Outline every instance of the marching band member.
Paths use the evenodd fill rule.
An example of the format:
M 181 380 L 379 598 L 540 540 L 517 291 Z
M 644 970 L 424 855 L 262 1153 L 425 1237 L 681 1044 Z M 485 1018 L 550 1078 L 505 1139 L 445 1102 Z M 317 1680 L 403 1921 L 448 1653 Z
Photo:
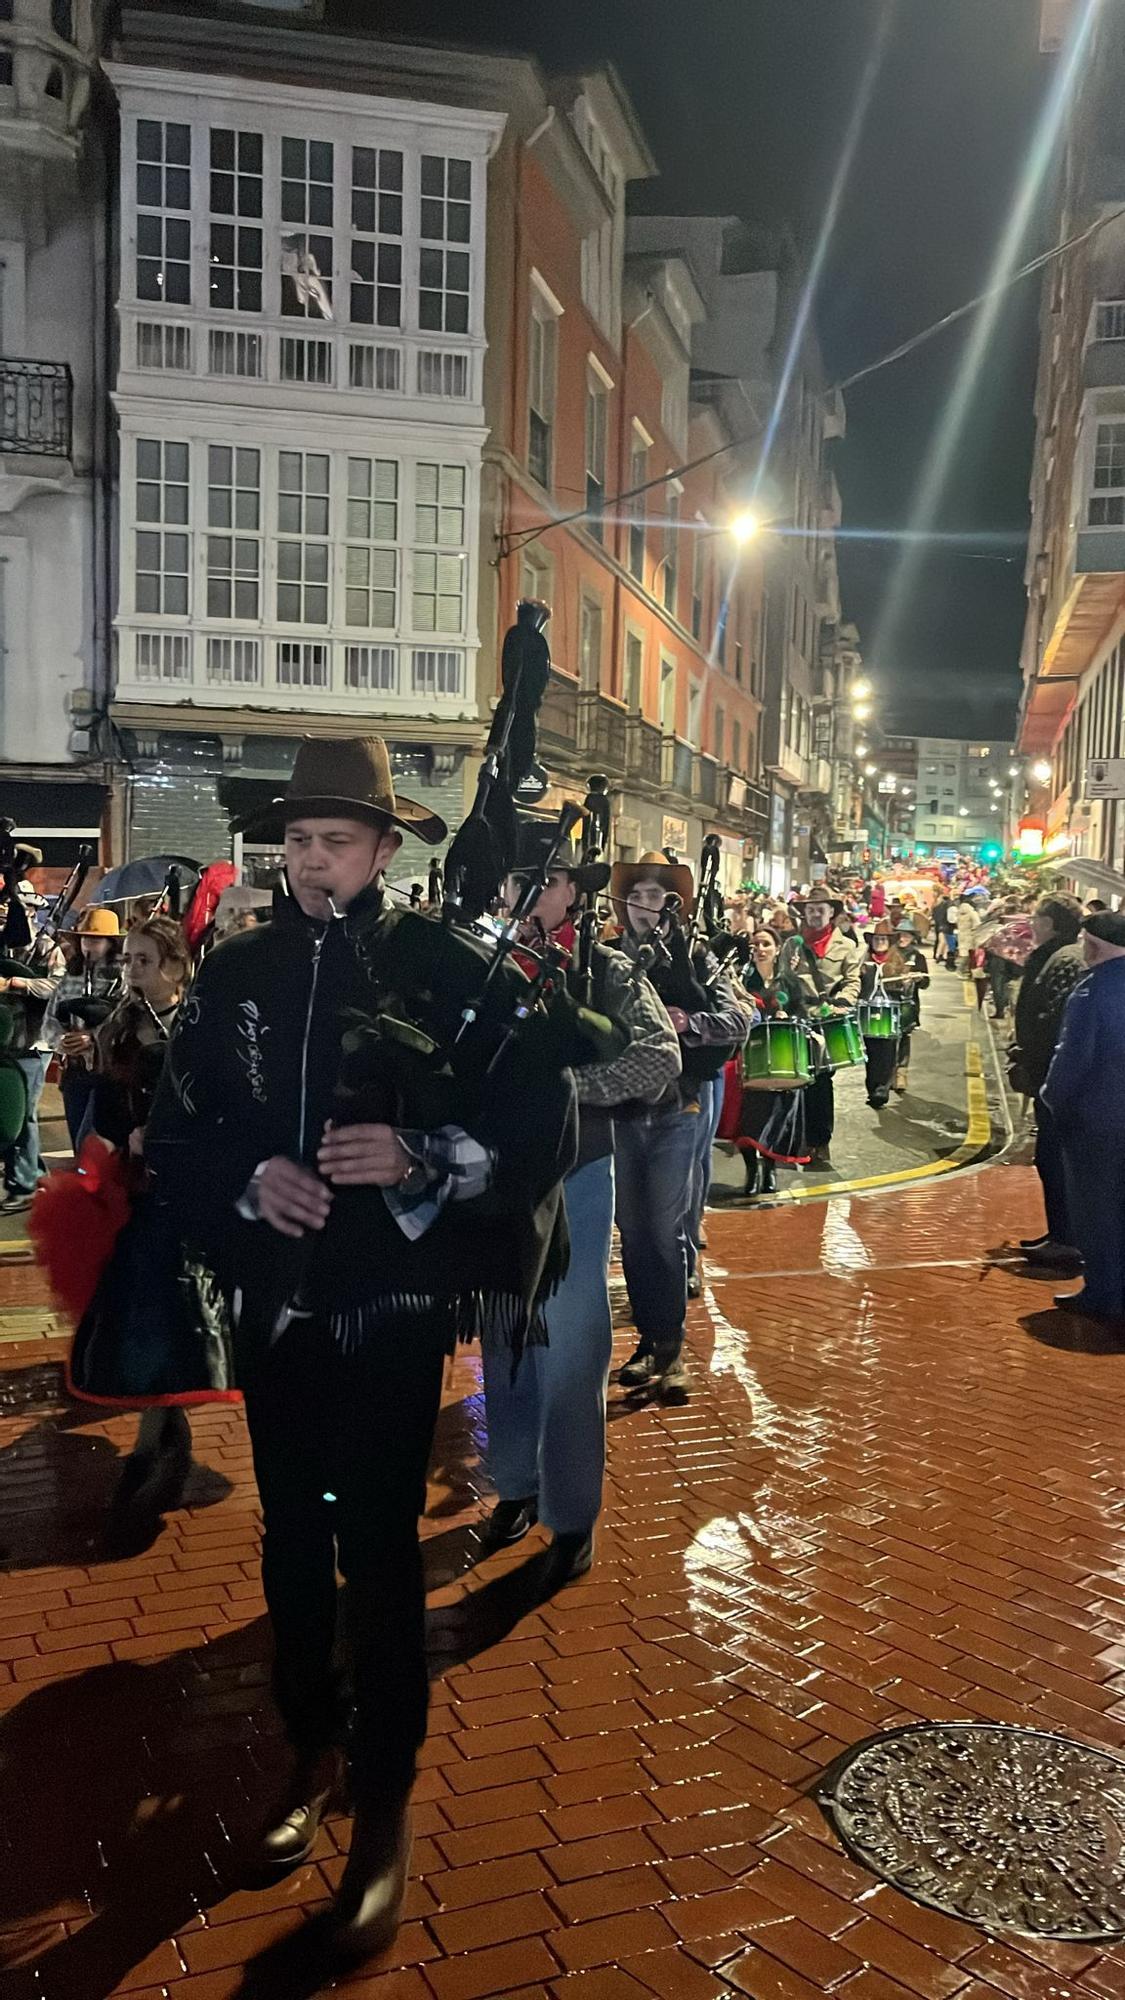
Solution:
M 608 1018 L 629 1038 L 620 1055 L 575 1071 L 579 1113 L 578 1159 L 563 1184 L 571 1261 L 566 1276 L 545 1309 L 548 1345 L 528 1348 L 513 1375 L 510 1356 L 485 1334 L 483 1349 L 490 1467 L 499 1497 L 485 1530 L 485 1549 L 513 1544 L 539 1519 L 551 1532 L 550 1589 L 586 1573 L 593 1558 L 593 1529 L 601 1507 L 605 1454 L 606 1395 L 612 1351 L 612 1324 L 607 1278 L 614 1207 L 614 1107 L 625 1101 L 650 1105 L 676 1083 L 681 1071 L 680 1041 L 654 989 L 621 952 L 597 942 L 592 945 L 590 1006 Z M 523 938 L 533 951 L 551 939 L 569 954 L 575 978 L 577 901 L 605 889 L 611 868 L 601 861 L 584 864 L 573 847 L 558 855 L 545 888 L 524 926 Z M 533 867 L 552 845 L 551 828 L 538 821 L 521 828 L 521 861 Z M 507 905 L 513 909 L 523 884 L 518 875 L 509 879 Z
M 706 985 L 696 976 L 684 932 L 673 913 L 690 909 L 694 891 L 690 869 L 652 851 L 634 863 L 616 863 L 611 880 L 611 899 L 621 924 L 621 951 L 647 971 L 681 1041 L 682 1074 L 655 1103 L 634 1103 L 616 1116 L 617 1218 L 625 1277 L 638 1337 L 636 1350 L 617 1378 L 627 1388 L 653 1387 L 664 1403 L 685 1403 L 690 1385 L 682 1359 L 689 1270 L 687 1232 L 699 1163 L 703 1086 L 718 1077 L 731 1052 L 742 1045 L 757 1015 L 739 1002 L 732 980 L 705 965 Z
M 744 1160 L 747 1197 L 776 1193 L 776 1165 L 796 1166 L 807 1164 L 809 1156 L 804 1138 L 804 1088 L 785 1090 L 741 1090 L 738 1110 L 731 1135 Z M 798 986 L 787 984 L 779 975 L 779 939 L 771 927 L 758 926 L 751 937 L 751 966 L 742 976 L 745 989 L 765 1019 L 800 1020 L 804 1014 L 804 1004 Z
M 893 1087 L 896 1094 L 902 1095 L 908 1087 L 912 1035 L 920 1024 L 921 1006 L 919 994 L 930 987 L 930 974 L 927 960 L 921 948 L 913 917 L 907 911 L 899 921 L 895 940 L 898 951 L 907 966 L 902 985 L 903 1014 L 902 1029 L 898 1045 Z
M 378 1060 L 412 994 L 426 996 L 459 940 L 430 919 L 386 907 L 382 880 L 406 830 L 433 844 L 446 832 L 437 816 L 394 794 L 389 756 L 382 739 L 305 739 L 286 790 L 254 830 L 284 841 L 286 881 L 276 894 L 272 922 L 224 942 L 205 959 L 174 1039 L 145 1143 L 157 1184 L 179 1201 L 221 1263 L 236 1307 L 235 1348 L 264 1520 L 263 1581 L 275 1638 L 274 1689 L 294 1755 L 293 1784 L 263 1839 L 264 1859 L 287 1868 L 307 1858 L 339 1778 L 339 1746 L 347 1710 L 334 1670 L 338 1568 L 346 1580 L 348 1669 L 355 1711 L 349 1750 L 356 1826 L 333 1914 L 335 1943 L 350 1954 L 386 1948 L 398 1926 L 409 1858 L 408 1800 L 427 1717 L 423 1576 L 417 1530 L 446 1357 L 459 1335 L 494 1317 L 518 1352 L 565 1267 L 565 1232 L 559 1229 L 560 1182 L 575 1160 L 574 1091 L 569 1072 L 514 1051 L 490 1089 L 467 1092 L 467 1123 L 392 1122 L 381 1103 L 399 1100 Z M 438 957 L 416 973 L 396 933 L 420 925 Z
M 791 981 L 800 992 L 810 1014 L 826 1006 L 835 1014 L 849 1014 L 858 1000 L 863 956 L 862 947 L 836 928 L 835 919 L 845 906 L 841 900 L 818 890 L 808 897 L 803 907 L 800 933 L 783 941 L 779 958 L 779 975 L 788 985 Z M 834 1093 L 831 1067 L 821 1069 L 804 1093 L 805 1139 L 813 1168 L 831 1167 L 831 1142 L 834 1126 Z
M 902 975 L 906 973 L 906 963 L 897 950 L 891 924 L 887 918 L 881 918 L 864 934 L 867 949 L 861 968 L 859 1002 L 899 1000 Z M 896 1066 L 898 1037 L 880 1038 L 865 1035 L 865 1079 L 868 1105 L 875 1110 L 887 1106 Z M 883 1007 L 880 1018 L 886 1020 L 889 1010 Z

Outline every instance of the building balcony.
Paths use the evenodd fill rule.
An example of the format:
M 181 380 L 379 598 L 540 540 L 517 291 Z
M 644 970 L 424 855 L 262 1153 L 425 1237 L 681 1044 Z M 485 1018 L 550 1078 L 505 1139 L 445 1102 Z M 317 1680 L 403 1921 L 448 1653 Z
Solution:
M 55 461 L 58 466 L 69 465 L 72 447 L 72 377 L 67 364 L 23 359 L 0 358 L 0 452 L 6 459 Z
M 432 418 L 465 421 L 466 408 L 482 402 L 484 343 L 466 338 L 458 341 L 360 327 L 340 328 L 330 322 L 276 321 L 252 316 L 161 312 L 160 306 L 131 306 L 121 312 L 123 364 L 117 382 L 118 394 L 151 396 L 163 384 L 168 394 L 182 399 L 190 383 L 204 384 L 208 401 L 241 400 L 256 386 L 323 407 L 326 396 L 375 401 L 388 410 L 399 404 L 415 419 L 421 403 Z
M 594 768 L 603 769 L 611 776 L 618 776 L 624 772 L 626 765 L 627 718 L 624 710 L 597 693 L 583 692 L 578 697 L 578 729 L 577 748 L 591 763 Z
M 804 767 L 807 775 L 802 783 L 802 793 L 819 798 L 831 798 L 834 789 L 833 770 L 832 763 L 827 759 L 817 758 L 805 761 Z
M 476 720 L 473 658 L 466 645 L 393 643 L 343 640 L 331 637 L 277 636 L 246 631 L 199 630 L 168 625 L 161 629 L 131 623 L 118 625 L 119 666 L 115 700 L 117 704 L 169 705 L 355 715 L 357 720 L 379 714 L 412 719 Z
M 1091 314 L 1083 358 L 1083 385 L 1085 389 L 1125 387 L 1125 299 L 1102 299 L 1095 302 Z
M 694 761 L 692 776 L 692 793 L 700 804 L 714 808 L 718 801 L 718 766 L 713 758 L 701 754 Z
M 552 669 L 539 716 L 539 733 L 545 745 L 558 747 L 572 752 L 577 748 L 578 733 L 578 689 L 575 681 L 559 674 Z
M 639 715 L 628 716 L 626 731 L 626 769 L 631 779 L 656 789 L 661 785 L 661 737 L 659 729 L 647 722 Z
M 674 736 L 664 736 L 662 743 L 661 770 L 661 785 L 666 790 L 673 790 L 683 798 L 690 799 L 693 794 L 693 769 L 694 755 L 691 745 Z

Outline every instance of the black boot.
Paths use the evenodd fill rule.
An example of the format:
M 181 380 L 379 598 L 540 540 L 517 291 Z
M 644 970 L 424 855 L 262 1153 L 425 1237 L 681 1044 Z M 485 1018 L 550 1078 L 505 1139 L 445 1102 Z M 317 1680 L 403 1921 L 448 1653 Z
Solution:
M 763 1157 L 761 1162 L 760 1183 L 760 1190 L 763 1195 L 770 1195 L 777 1192 L 776 1166 L 772 1160 Z
M 349 1856 L 332 1912 L 334 1943 L 349 1958 L 368 1958 L 389 1949 L 399 1928 L 409 1869 L 411 1836 L 408 1802 L 393 1805 L 383 1804 L 357 1808 Z
M 753 1197 L 759 1193 L 760 1164 L 759 1155 L 753 1150 L 744 1153 L 745 1184 L 744 1193 L 746 1197 Z
M 323 1816 L 340 1789 L 342 1780 L 342 1760 L 338 1749 L 331 1748 L 323 1752 L 299 1757 L 282 1805 L 262 1833 L 260 1844 L 261 1859 L 269 1868 L 293 1868 L 307 1860 L 315 1844 Z

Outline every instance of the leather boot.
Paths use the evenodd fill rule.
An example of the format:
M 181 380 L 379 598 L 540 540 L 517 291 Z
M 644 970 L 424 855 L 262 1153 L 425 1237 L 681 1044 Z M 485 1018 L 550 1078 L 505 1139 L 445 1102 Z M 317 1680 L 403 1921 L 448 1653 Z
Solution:
M 757 1153 L 751 1150 L 746 1152 L 744 1156 L 745 1182 L 744 1193 L 746 1197 L 753 1197 L 759 1193 L 759 1157 Z
M 323 1752 L 298 1759 L 291 1782 L 282 1805 L 261 1836 L 260 1851 L 263 1862 L 271 1868 L 290 1868 L 302 1864 L 312 1852 L 324 1814 L 342 1786 L 342 1761 L 340 1752 L 334 1747 Z
M 355 1818 L 349 1857 L 332 1912 L 334 1940 L 340 1951 L 353 1958 L 371 1957 L 388 1949 L 397 1934 L 408 1878 L 411 1843 L 409 1804 L 359 1806 Z
M 761 1164 L 760 1190 L 763 1195 L 771 1195 L 777 1192 L 776 1167 L 773 1161 L 763 1157 Z

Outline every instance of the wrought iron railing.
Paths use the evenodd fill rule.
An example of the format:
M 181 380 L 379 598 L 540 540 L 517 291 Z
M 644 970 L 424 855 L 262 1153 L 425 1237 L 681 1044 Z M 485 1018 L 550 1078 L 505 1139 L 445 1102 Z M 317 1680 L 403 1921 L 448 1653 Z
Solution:
M 71 452 L 72 422 L 72 374 L 67 364 L 21 359 L 0 358 L 0 453 L 69 459 Z

